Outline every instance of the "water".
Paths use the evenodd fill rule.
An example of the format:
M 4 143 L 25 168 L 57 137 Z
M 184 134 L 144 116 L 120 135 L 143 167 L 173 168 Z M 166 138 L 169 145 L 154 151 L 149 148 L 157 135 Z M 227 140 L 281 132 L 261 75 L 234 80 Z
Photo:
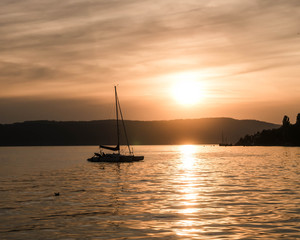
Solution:
M 90 163 L 85 160 L 98 148 L 94 147 L 22 147 L 0 148 L 0 239 L 7 239 L 296 239 L 300 239 L 300 148 L 274 147 L 225 147 L 201 146 L 141 146 L 135 147 L 136 154 L 143 154 L 146 159 L 142 162 L 117 164 L 107 163 Z M 54 196 L 54 192 L 59 192 L 61 196 Z

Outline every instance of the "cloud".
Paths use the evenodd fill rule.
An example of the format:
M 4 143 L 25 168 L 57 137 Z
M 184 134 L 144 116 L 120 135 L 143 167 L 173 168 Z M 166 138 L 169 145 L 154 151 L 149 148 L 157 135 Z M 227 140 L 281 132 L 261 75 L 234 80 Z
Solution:
M 224 92 L 235 93 L 233 99 L 246 95 L 250 97 L 247 92 L 243 92 L 249 81 L 254 82 L 267 90 L 271 82 L 286 94 L 296 94 L 296 88 L 282 83 L 288 81 L 294 83 L 299 77 L 297 66 L 300 61 L 300 37 L 299 33 L 300 11 L 298 0 L 271 0 L 244 1 L 234 0 L 227 1 L 215 0 L 207 1 L 189 0 L 185 1 L 133 0 L 90 1 L 26 0 L 22 1 L 2 0 L 0 6 L 0 97 L 31 97 L 66 99 L 75 98 L 90 101 L 95 99 L 97 95 L 105 95 L 114 83 L 120 83 L 135 96 L 146 95 L 150 92 L 158 92 L 167 75 L 175 72 L 194 71 L 206 71 L 217 72 L 217 76 L 207 79 L 225 87 Z M 218 88 L 210 90 L 218 93 Z
M 211 6 L 200 2 L 196 4 L 192 0 L 182 5 L 167 1 L 163 4 L 158 4 L 159 7 L 152 7 L 156 4 L 149 1 L 93 1 L 61 1 L 32 1 L 9 4 L 12 14 L 4 14 L 2 28 L 5 44 L 1 44 L 1 51 L 7 52 L 16 51 L 16 55 L 22 59 L 26 56 L 51 64 L 55 61 L 62 64 L 69 60 L 79 66 L 82 62 L 93 65 L 92 61 L 97 61 L 101 65 L 115 65 L 127 67 L 137 62 L 154 62 L 159 58 L 167 59 L 184 54 L 190 55 L 211 54 L 215 59 L 217 55 L 220 62 L 224 61 L 225 55 L 237 55 L 233 61 L 242 61 L 278 51 L 277 47 L 270 45 L 270 41 L 274 42 L 295 37 L 297 33 L 297 11 L 293 9 L 292 1 L 285 3 L 280 1 L 276 4 L 269 5 L 264 1 L 260 4 L 254 1 L 243 1 L 243 5 L 232 0 L 232 4 L 221 4 L 218 0 Z M 288 16 L 283 10 L 289 9 Z M 297 46 L 289 46 L 295 50 Z M 249 52 L 249 46 L 253 48 Z

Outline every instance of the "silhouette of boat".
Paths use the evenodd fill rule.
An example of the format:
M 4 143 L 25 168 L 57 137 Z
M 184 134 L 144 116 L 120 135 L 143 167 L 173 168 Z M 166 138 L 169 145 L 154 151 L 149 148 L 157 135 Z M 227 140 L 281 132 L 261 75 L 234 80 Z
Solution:
M 117 139 L 117 143 L 116 147 L 115 147 L 100 145 L 100 152 L 98 153 L 94 153 L 93 157 L 87 159 L 88 161 L 93 162 L 131 162 L 140 161 L 144 159 L 144 156 L 134 156 L 133 151 L 130 147 L 128 139 L 124 121 L 123 116 L 121 109 L 120 103 L 118 98 L 116 86 L 114 86 L 115 93 L 116 111 L 116 117 Z M 119 118 L 119 114 L 120 114 L 124 131 L 129 152 L 129 154 L 121 154 L 120 151 L 120 133 Z M 114 152 L 112 153 L 104 153 L 101 149 L 106 149 L 112 151 Z
M 222 142 L 218 144 L 220 145 L 218 146 L 233 146 L 233 144 L 227 142 L 227 138 L 225 136 L 225 142 L 224 139 L 223 130 L 222 132 Z

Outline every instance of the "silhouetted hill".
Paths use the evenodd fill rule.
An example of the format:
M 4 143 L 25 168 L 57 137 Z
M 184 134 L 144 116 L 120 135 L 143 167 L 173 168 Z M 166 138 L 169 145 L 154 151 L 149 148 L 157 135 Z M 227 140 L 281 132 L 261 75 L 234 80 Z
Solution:
M 279 127 L 279 125 L 253 120 L 237 120 L 229 118 L 204 118 L 202 119 L 191 119 L 163 121 L 125 121 L 130 143 L 135 145 L 156 144 L 212 144 L 220 142 L 222 132 L 229 142 L 236 142 L 242 136 L 246 134 L 252 134 L 258 131 Z M 56 145 L 85 145 L 116 144 L 116 120 L 100 120 L 98 121 L 63 122 L 51 121 L 29 121 L 20 123 L 8 124 L 0 124 L 0 146 L 33 146 Z
M 247 135 L 239 140 L 235 145 L 240 146 L 300 146 L 300 112 L 297 117 L 296 122 L 295 124 L 291 124 L 288 116 L 284 116 L 283 121 L 283 123 L 281 127 L 276 129 L 264 130 L 253 135 Z

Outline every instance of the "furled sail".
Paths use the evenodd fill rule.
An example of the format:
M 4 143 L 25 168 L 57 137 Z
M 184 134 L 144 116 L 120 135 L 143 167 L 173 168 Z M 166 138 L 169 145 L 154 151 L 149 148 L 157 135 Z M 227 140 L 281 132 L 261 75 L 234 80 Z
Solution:
M 119 151 L 120 148 L 118 144 L 116 147 L 112 147 L 101 145 L 100 144 L 100 148 L 107 149 L 113 151 Z

